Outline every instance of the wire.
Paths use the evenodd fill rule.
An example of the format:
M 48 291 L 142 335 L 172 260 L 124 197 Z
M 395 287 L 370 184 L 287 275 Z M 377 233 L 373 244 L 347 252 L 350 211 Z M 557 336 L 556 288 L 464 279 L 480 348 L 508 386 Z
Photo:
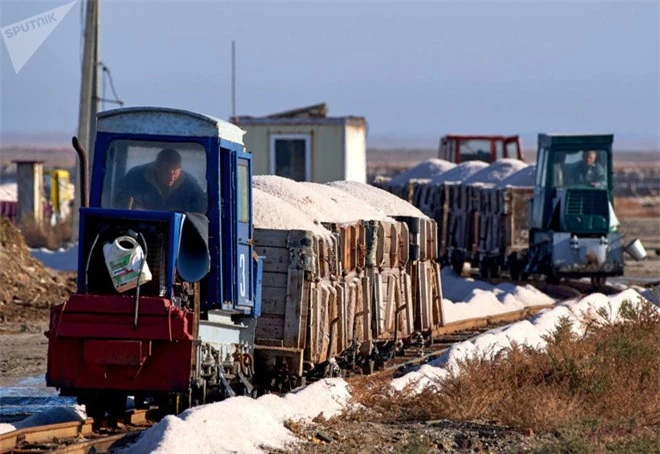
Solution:
M 140 288 L 141 284 L 140 281 L 146 261 L 147 261 L 148 249 L 147 243 L 142 233 L 138 231 L 138 234 L 143 243 L 144 247 L 144 255 L 141 262 L 137 277 L 136 288 L 135 300 L 134 307 L 134 329 L 137 329 L 138 321 L 139 308 Z M 169 321 L 172 318 L 168 317 Z M 171 333 L 170 335 L 170 341 L 171 339 Z
M 105 102 L 110 102 L 120 105 L 118 106 L 123 106 L 124 102 L 120 100 L 117 94 L 111 72 L 107 66 L 102 62 L 100 60 L 99 65 L 103 72 L 104 77 L 103 78 L 103 97 L 100 99 Z M 109 85 L 111 90 L 115 100 L 105 99 L 105 77 L 107 73 Z
M 101 98 L 100 97 L 101 105 L 101 111 L 105 110 L 106 94 L 105 96 L 106 88 L 106 73 L 104 70 L 102 73 L 102 88 L 101 86 L 102 91 Z M 99 65 L 103 65 L 100 62 Z

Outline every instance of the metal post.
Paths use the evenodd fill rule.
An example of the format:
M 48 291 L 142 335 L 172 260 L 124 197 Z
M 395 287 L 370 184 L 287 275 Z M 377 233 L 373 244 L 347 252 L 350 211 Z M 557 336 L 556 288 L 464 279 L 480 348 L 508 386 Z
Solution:
M 17 209 L 17 220 L 19 224 L 26 222 L 34 222 L 39 227 L 43 221 L 43 203 L 44 199 L 43 178 L 43 161 L 16 161 L 17 167 L 17 182 L 18 186 L 17 194 L 18 198 Z
M 93 162 L 93 142 L 95 133 L 96 115 L 98 98 L 97 93 L 98 84 L 97 77 L 98 45 L 97 41 L 98 27 L 98 0 L 86 0 L 86 14 L 84 36 L 84 43 L 79 111 L 78 137 L 83 146 L 87 150 L 90 169 Z M 81 176 L 78 169 L 80 168 L 79 161 L 76 166 L 76 178 L 77 194 L 74 198 L 74 210 L 72 218 L 72 240 L 78 240 L 78 226 L 80 202 L 83 191 L 81 187 Z

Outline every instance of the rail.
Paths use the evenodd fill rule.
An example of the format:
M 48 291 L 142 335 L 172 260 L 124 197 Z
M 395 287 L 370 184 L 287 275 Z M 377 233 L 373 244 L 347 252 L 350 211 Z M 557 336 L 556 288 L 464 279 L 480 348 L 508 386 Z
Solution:
M 147 410 L 133 410 L 125 413 L 123 429 L 119 429 L 119 433 L 103 434 L 94 428 L 94 420 L 90 419 L 38 426 L 20 429 L 0 435 L 0 454 L 39 453 L 50 452 L 60 454 L 73 454 L 104 453 L 133 443 L 142 431 L 150 425 L 149 419 L 150 415 Z

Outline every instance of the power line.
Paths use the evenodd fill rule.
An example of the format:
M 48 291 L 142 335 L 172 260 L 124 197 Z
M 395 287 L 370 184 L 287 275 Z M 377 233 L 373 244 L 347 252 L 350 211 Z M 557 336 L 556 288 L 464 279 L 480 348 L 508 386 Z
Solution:
M 120 106 L 120 107 L 124 105 L 124 102 L 120 100 L 117 94 L 111 72 L 107 66 L 102 62 L 100 60 L 98 64 L 103 72 L 102 92 L 102 96 L 98 100 L 102 102 L 103 108 L 105 108 L 105 102 L 116 104 Z M 114 97 L 114 99 L 108 99 L 105 97 L 106 79 L 106 75 L 111 90 Z

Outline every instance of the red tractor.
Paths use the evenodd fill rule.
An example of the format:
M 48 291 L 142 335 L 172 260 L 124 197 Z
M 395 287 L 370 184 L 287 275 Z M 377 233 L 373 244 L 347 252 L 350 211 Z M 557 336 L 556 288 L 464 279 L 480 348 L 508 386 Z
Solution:
M 452 135 L 444 135 L 440 140 L 439 153 L 439 158 L 458 164 L 462 162 L 478 160 L 490 163 L 502 158 L 510 158 L 524 161 L 520 136 L 510 136 L 484 135 Z

